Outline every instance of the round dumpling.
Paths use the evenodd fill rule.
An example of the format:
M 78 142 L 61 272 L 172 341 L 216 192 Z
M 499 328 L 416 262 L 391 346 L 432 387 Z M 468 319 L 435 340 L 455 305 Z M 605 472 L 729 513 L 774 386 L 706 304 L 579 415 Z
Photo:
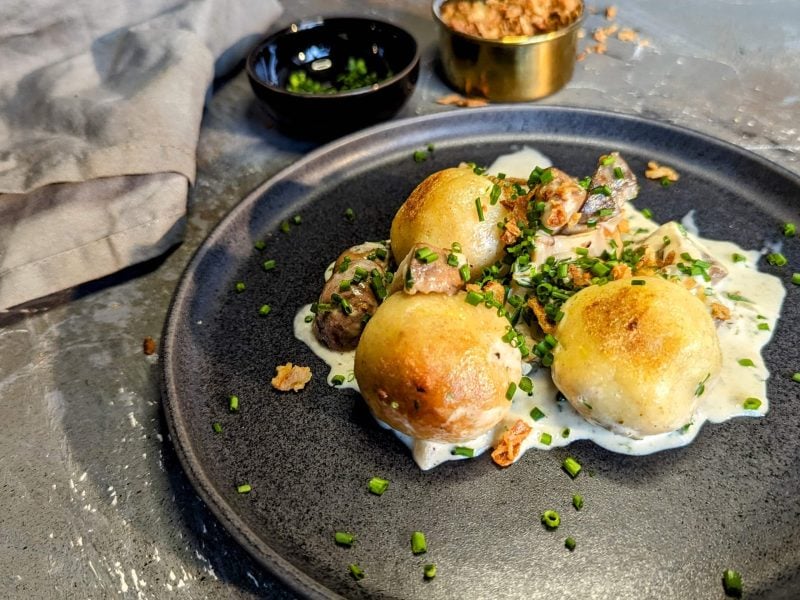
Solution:
M 557 340 L 552 367 L 553 381 L 570 403 L 582 416 L 607 428 L 632 437 L 639 437 L 673 431 L 691 422 L 699 397 L 719 373 L 721 366 L 721 350 L 713 321 L 702 302 L 679 284 L 656 277 L 636 277 L 588 287 L 571 297 L 562 307 L 564 315 L 554 332 Z
M 505 397 L 510 383 L 521 379 L 520 352 L 501 340 L 509 323 L 494 310 L 481 305 L 473 306 L 465 301 L 466 293 L 460 292 L 451 296 L 443 294 L 392 294 L 378 309 L 366 325 L 355 353 L 355 376 L 362 395 L 375 416 L 393 428 L 416 439 L 453 443 L 469 441 L 488 431 L 505 416 L 512 403 Z
M 391 226 L 391 246 L 396 262 L 400 263 L 415 243 L 420 242 L 449 249 L 453 242 L 458 242 L 471 267 L 473 277 L 503 257 L 503 246 L 500 240 L 503 231 L 496 226 L 510 213 L 500 202 L 491 203 L 490 194 L 493 182 L 485 176 L 477 175 L 470 167 L 458 167 L 436 172 L 420 183 L 397 212 Z M 480 199 L 484 220 L 480 220 L 475 199 Z

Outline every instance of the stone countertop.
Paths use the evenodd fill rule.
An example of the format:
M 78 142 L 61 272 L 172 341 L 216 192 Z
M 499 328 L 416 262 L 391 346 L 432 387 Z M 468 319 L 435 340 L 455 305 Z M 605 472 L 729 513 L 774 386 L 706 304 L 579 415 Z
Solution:
M 0 597 L 39 598 L 209 598 L 295 598 L 232 540 L 195 494 L 172 449 L 160 409 L 157 357 L 142 354 L 143 337 L 158 338 L 178 277 L 196 248 L 222 216 L 254 187 L 314 147 L 279 134 L 255 102 L 242 71 L 217 83 L 202 126 L 197 183 L 191 193 L 186 242 L 162 258 L 0 315 L 0 523 Z M 719 137 L 800 172 L 800 4 L 795 0 L 673 0 L 618 0 L 617 25 L 634 29 L 647 45 L 609 39 L 606 54 L 591 54 L 577 64 L 574 78 L 565 89 L 545 100 L 546 104 L 607 109 L 666 121 Z M 436 99 L 451 92 L 433 73 L 436 33 L 426 1 L 301 0 L 289 3 L 282 21 L 322 14 L 369 15 L 398 22 L 414 32 L 424 52 L 418 89 L 397 118 L 454 109 L 435 104 Z M 608 25 L 603 13 L 606 5 L 591 4 L 580 49 L 595 44 L 591 32 Z

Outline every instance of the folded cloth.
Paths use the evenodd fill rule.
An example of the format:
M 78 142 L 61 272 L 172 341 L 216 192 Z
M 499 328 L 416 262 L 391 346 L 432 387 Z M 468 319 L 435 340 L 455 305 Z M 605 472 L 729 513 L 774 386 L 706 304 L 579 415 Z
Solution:
M 277 0 L 145 0 L 111 3 L 95 0 L 9 0 L 0 6 L 0 144 L 0 310 L 97 278 L 158 255 L 180 240 L 184 229 L 187 191 L 195 176 L 195 155 L 204 103 L 213 77 L 231 68 L 282 11 Z

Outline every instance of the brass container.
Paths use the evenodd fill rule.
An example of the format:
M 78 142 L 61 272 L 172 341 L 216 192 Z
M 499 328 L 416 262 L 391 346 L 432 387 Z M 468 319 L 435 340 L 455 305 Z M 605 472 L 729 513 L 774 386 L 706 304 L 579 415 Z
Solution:
M 580 17 L 567 27 L 550 33 L 532 36 L 521 36 L 507 37 L 500 40 L 489 40 L 456 32 L 443 22 L 441 15 L 441 6 L 448 0 L 434 0 L 433 13 L 439 27 L 440 45 L 440 55 L 443 71 L 452 86 L 468 96 L 481 96 L 493 101 L 512 102 L 535 100 L 555 93 L 571 79 L 576 61 L 578 31 L 583 21 L 585 8 L 582 4 Z

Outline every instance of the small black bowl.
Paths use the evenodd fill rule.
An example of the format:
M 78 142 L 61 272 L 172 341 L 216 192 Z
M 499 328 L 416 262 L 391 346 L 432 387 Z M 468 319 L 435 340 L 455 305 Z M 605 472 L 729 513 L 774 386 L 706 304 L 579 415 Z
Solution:
M 252 89 L 266 110 L 279 126 L 288 133 L 310 138 L 327 139 L 388 119 L 400 109 L 414 90 L 419 72 L 419 52 L 415 38 L 400 27 L 376 20 L 363 18 L 324 18 L 297 23 L 266 38 L 253 49 L 247 59 L 246 68 Z M 286 90 L 290 73 L 302 71 L 315 80 L 335 85 L 337 76 L 345 72 L 350 58 L 365 60 L 368 71 L 377 73 L 379 82 L 368 87 L 333 93 L 297 93 Z

